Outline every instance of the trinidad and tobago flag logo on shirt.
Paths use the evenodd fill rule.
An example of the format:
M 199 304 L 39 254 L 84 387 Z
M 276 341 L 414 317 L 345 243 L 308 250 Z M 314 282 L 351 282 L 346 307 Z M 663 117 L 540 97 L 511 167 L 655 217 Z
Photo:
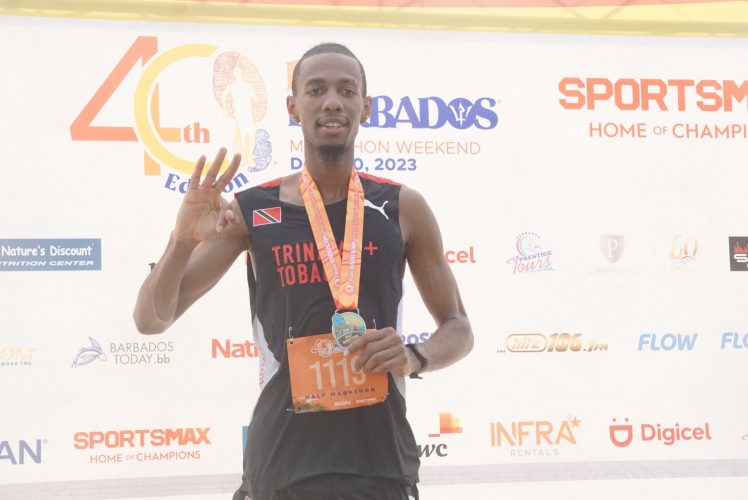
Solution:
M 274 207 L 262 209 L 258 209 L 253 211 L 253 227 L 261 226 L 265 225 L 281 223 L 281 206 L 277 207 Z

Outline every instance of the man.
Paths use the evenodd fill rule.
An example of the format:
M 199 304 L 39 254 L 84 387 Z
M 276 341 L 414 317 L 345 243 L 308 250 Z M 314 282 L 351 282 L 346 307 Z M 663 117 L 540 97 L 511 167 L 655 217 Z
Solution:
M 445 367 L 464 357 L 473 347 L 472 333 L 453 275 L 445 260 L 438 225 L 426 202 L 416 191 L 389 181 L 354 172 L 354 143 L 359 124 L 368 120 L 372 100 L 367 95 L 364 69 L 353 53 L 339 44 L 321 44 L 306 52 L 295 68 L 287 108 L 291 119 L 300 124 L 304 137 L 305 170 L 239 193 L 230 204 L 219 195 L 234 174 L 241 159 L 235 156 L 224 173 L 217 177 L 226 152 L 221 150 L 201 183 L 205 157 L 198 160 L 165 253 L 143 284 L 133 316 L 140 332 L 160 333 L 170 326 L 188 307 L 214 285 L 242 252 L 249 251 L 248 275 L 255 341 L 261 351 L 260 378 L 262 389 L 249 426 L 242 488 L 233 496 L 237 500 L 315 499 L 403 499 L 417 497 L 416 484 L 419 461 L 415 440 L 405 416 L 404 377 Z M 397 330 L 402 304 L 402 279 L 407 262 L 424 302 L 438 325 L 426 343 L 404 346 Z

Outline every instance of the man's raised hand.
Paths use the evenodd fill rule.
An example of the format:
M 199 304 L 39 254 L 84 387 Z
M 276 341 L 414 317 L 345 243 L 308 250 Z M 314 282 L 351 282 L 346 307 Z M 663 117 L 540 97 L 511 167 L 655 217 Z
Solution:
M 235 154 L 227 169 L 218 178 L 218 173 L 223 163 L 227 152 L 226 148 L 221 148 L 218 152 L 205 177 L 201 182 L 201 176 L 206 160 L 205 156 L 201 156 L 196 164 L 191 177 L 188 190 L 180 207 L 174 232 L 174 236 L 177 240 L 190 241 L 196 243 L 217 238 L 237 220 L 237 216 L 230 207 L 229 203 L 221 195 L 225 187 L 233 178 L 240 164 L 241 155 Z

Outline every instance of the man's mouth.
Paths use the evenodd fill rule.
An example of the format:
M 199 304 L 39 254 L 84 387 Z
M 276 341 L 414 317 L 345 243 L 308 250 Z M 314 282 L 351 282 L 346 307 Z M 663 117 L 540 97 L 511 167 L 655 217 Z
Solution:
M 343 119 L 339 118 L 324 118 L 318 121 L 319 126 L 325 129 L 330 130 L 338 130 L 343 128 L 347 125 L 347 121 Z

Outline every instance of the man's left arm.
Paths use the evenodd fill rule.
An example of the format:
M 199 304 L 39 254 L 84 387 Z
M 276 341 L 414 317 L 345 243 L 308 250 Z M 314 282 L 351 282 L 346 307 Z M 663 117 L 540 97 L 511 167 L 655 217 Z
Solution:
M 400 219 L 405 245 L 405 257 L 416 285 L 427 308 L 437 324 L 436 330 L 426 341 L 415 346 L 428 361 L 428 371 L 444 368 L 461 359 L 469 353 L 473 346 L 473 336 L 470 324 L 461 299 L 457 283 L 444 255 L 442 238 L 436 218 L 422 195 L 415 190 L 402 186 L 400 197 Z
M 428 362 L 427 370 L 422 370 L 422 363 L 413 352 L 404 346 L 398 333 L 392 328 L 386 328 L 365 334 L 351 344 L 348 349 L 352 353 L 360 350 L 358 359 L 354 361 L 354 368 L 370 372 L 391 371 L 397 375 L 406 376 L 417 371 L 431 371 L 449 366 L 467 355 L 473 347 L 473 336 L 469 321 L 460 297 L 458 286 L 444 255 L 442 239 L 435 216 L 422 196 L 416 191 L 403 186 L 400 193 L 400 221 L 405 247 L 405 258 L 424 303 L 437 324 L 436 331 L 425 341 L 414 346 Z

